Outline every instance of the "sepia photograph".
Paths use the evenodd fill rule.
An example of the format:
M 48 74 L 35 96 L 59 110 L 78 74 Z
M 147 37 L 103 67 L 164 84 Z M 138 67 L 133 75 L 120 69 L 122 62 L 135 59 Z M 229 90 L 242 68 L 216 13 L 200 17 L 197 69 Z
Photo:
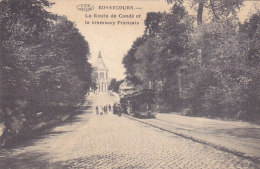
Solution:
M 260 169 L 260 0 L 0 0 L 0 169 L 210 169 Z

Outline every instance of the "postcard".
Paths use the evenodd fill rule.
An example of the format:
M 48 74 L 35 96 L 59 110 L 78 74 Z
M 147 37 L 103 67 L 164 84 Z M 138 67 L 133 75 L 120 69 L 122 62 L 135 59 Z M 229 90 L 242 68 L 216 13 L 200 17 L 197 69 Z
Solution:
M 0 159 L 0 168 L 13 169 L 42 168 L 137 168 L 203 168 L 207 169 L 224 168 L 259 168 L 260 160 L 260 83 L 260 2 L 256 0 L 87 0 L 0 0 Z

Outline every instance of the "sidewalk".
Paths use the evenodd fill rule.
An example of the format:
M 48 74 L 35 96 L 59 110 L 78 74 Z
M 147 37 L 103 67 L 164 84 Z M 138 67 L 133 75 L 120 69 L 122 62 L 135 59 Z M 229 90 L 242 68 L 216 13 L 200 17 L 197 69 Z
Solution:
M 179 116 L 181 115 L 158 113 L 155 119 L 137 119 L 143 122 L 174 133 L 184 137 L 189 138 L 198 142 L 206 143 L 218 148 L 223 149 L 227 151 L 235 152 L 244 156 L 255 158 L 259 161 L 260 157 L 260 125 L 251 124 L 246 122 L 238 122 L 217 120 L 195 117 Z

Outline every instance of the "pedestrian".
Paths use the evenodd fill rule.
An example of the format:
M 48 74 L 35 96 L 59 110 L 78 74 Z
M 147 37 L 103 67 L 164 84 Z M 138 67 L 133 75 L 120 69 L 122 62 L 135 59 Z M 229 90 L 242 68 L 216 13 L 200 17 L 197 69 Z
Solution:
M 111 105 L 109 103 L 108 109 L 109 107 L 109 113 L 111 110 Z
M 117 107 L 118 116 L 121 116 L 122 112 L 122 109 L 119 103 L 116 107 Z
M 106 104 L 106 115 L 108 112 L 108 106 Z
M 116 103 L 114 103 L 113 108 L 113 114 L 117 114 L 117 110 Z
M 99 115 L 99 109 L 97 105 L 96 108 L 96 115 Z
M 104 106 L 104 114 L 107 114 L 107 106 Z
M 100 111 L 101 109 L 100 115 L 103 115 L 104 108 L 101 106 L 100 107 Z

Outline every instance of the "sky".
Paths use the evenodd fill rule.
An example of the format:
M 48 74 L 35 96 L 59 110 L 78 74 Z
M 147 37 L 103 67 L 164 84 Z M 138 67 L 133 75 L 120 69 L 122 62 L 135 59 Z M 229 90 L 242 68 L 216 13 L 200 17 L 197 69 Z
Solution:
M 122 62 L 123 57 L 131 47 L 136 38 L 142 36 L 145 27 L 144 22 L 147 12 L 167 12 L 171 6 L 167 4 L 164 0 L 52 0 L 56 3 L 49 10 L 54 13 L 67 16 L 69 20 L 73 21 L 80 32 L 85 38 L 88 41 L 91 55 L 89 60 L 93 65 L 98 57 L 98 52 L 101 51 L 105 63 L 109 70 L 110 77 L 115 78 L 119 80 L 125 77 L 124 73 L 125 71 Z M 254 1 L 248 1 L 238 14 L 239 17 L 242 21 L 248 18 L 249 11 L 253 9 Z M 82 10 L 83 4 L 88 7 L 83 9 L 91 9 L 93 10 L 86 11 Z M 104 7 L 108 7 L 113 8 L 114 5 L 118 9 L 104 9 Z M 107 24 L 96 24 L 99 22 L 107 22 Z M 133 24 L 130 25 L 123 22 L 130 22 Z M 111 18 L 111 14 L 117 17 L 115 18 Z M 116 24 L 112 25 L 113 21 Z

